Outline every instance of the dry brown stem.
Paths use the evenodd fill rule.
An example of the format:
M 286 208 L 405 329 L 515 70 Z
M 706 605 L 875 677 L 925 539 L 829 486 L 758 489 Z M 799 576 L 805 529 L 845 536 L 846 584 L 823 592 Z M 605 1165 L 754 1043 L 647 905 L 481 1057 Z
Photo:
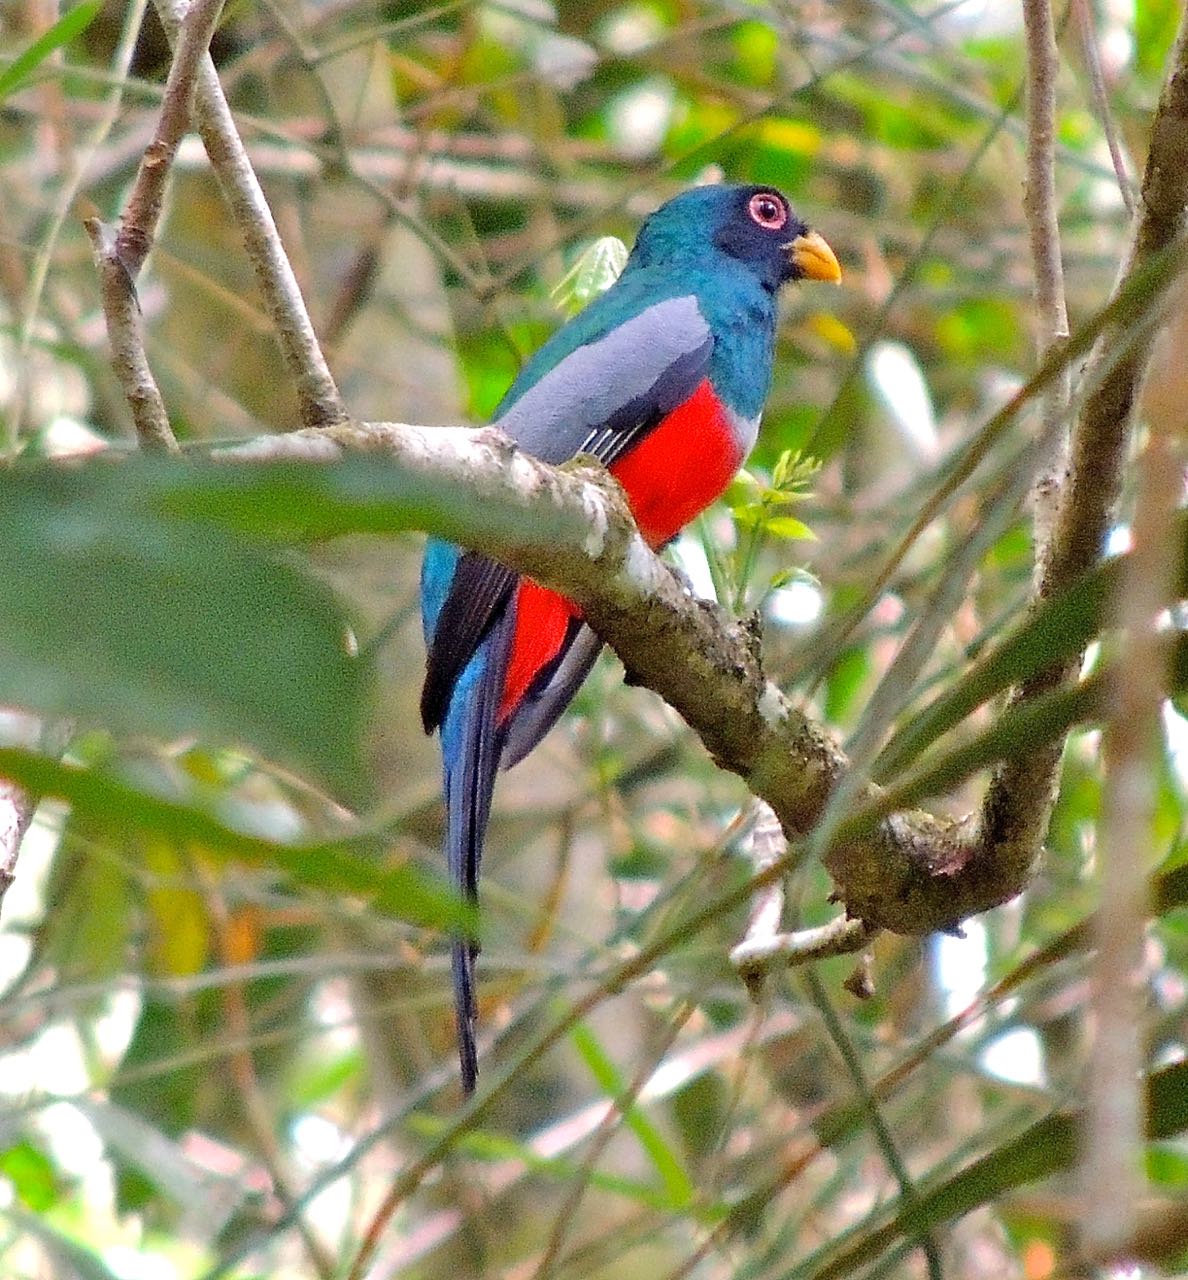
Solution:
M 1092 994 L 1093 1040 L 1089 1066 L 1089 1107 L 1084 1160 L 1083 1247 L 1093 1257 L 1106 1262 L 1125 1255 L 1139 1230 L 1143 1191 L 1144 1098 L 1140 1080 L 1145 1057 L 1146 1004 L 1145 923 L 1149 913 L 1148 870 L 1154 857 L 1153 836 L 1161 746 L 1161 710 L 1170 684 L 1171 635 L 1159 623 L 1180 569 L 1180 542 L 1176 532 L 1188 444 L 1188 405 L 1183 396 L 1183 355 L 1188 337 L 1188 291 L 1181 286 L 1173 300 L 1174 313 L 1157 346 L 1143 398 L 1149 438 L 1139 460 L 1132 552 L 1114 612 L 1122 634 L 1104 739 L 1105 783 L 1098 849 L 1099 903 L 1094 924 L 1095 955 Z

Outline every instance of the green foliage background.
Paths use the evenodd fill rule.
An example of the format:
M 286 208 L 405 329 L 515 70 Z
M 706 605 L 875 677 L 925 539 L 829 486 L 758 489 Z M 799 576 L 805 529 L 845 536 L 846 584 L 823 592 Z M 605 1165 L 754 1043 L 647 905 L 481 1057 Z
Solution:
M 155 19 L 115 1 L 48 8 L 28 0 L 0 32 L 0 416 L 12 465 L 0 489 L 0 774 L 43 796 L 0 932 L 0 1273 L 22 1277 L 343 1275 L 384 1192 L 428 1150 L 432 1167 L 379 1239 L 376 1274 L 595 1277 L 1049 1276 L 1070 1260 L 1075 1139 L 1085 1047 L 1085 923 L 1093 908 L 1101 776 L 1096 729 L 1074 731 L 1046 860 L 1025 897 L 975 922 L 958 968 L 936 942 L 880 937 L 872 948 L 873 997 L 859 1002 L 843 986 L 852 958 L 772 980 L 754 1003 L 725 960 L 747 923 L 739 908 L 694 931 L 681 925 L 742 882 L 742 783 L 717 771 L 674 715 L 604 658 L 563 727 L 501 784 L 483 873 L 483 1085 L 509 1081 L 482 1116 L 458 1118 L 445 931 L 470 920 L 442 885 L 436 750 L 416 724 L 422 652 L 414 600 L 419 545 L 401 498 L 361 468 L 338 484 L 260 471 L 227 482 L 165 466 L 47 469 L 44 457 L 79 441 L 130 449 L 130 420 L 110 368 L 82 212 L 114 219 L 154 120 L 168 53 Z M 425 4 L 256 0 L 227 6 L 214 56 L 349 407 L 358 416 L 434 424 L 485 419 L 523 360 L 596 283 L 582 251 L 604 235 L 630 240 L 642 214 L 687 183 L 717 178 L 777 183 L 844 261 L 843 289 L 802 288 L 787 300 L 771 400 L 749 473 L 681 548 L 732 608 L 762 611 L 767 670 L 845 740 L 894 654 L 1036 423 L 1013 421 L 960 501 L 918 541 L 877 600 L 847 627 L 885 555 L 938 484 L 944 461 L 1035 368 L 1032 275 L 1022 212 L 1024 47 L 1015 6 L 882 0 L 800 4 L 685 0 L 454 0 Z M 193 137 L 182 148 L 161 238 L 139 283 L 150 360 L 187 449 L 294 428 L 297 409 L 237 234 Z M 1154 1191 L 1186 1195 L 1184 722 L 1169 709 L 1152 871 L 1149 1177 Z M 1028 523 L 1012 514 L 943 635 L 900 730 L 937 694 L 949 716 L 882 761 L 892 784 L 937 737 L 936 765 L 996 722 L 1002 691 L 1067 632 L 1031 632 L 969 703 L 970 663 L 1021 614 L 1032 571 Z M 1106 302 L 1127 224 L 1080 42 L 1062 28 L 1058 194 L 1073 328 Z M 1098 13 L 1109 107 L 1133 175 L 1141 173 L 1150 119 L 1180 10 L 1171 0 L 1136 0 Z M 806 866 L 791 886 L 790 923 L 819 924 L 834 916 L 824 870 Z M 963 773 L 933 804 L 951 814 L 975 808 L 985 777 Z M 1009 724 L 993 750 L 1026 751 L 1029 740 Z M 793 588 L 821 614 L 789 624 Z M 634 974 L 631 959 L 664 939 L 659 961 Z M 554 1036 L 573 1000 L 588 997 L 587 1014 Z

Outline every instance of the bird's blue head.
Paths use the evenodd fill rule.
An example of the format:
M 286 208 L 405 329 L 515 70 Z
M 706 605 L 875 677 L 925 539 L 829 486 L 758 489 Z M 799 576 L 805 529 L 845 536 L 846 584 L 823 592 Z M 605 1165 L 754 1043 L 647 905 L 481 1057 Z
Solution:
M 781 285 L 800 279 L 840 281 L 840 266 L 828 244 L 793 212 L 785 196 L 773 187 L 750 185 L 711 185 L 691 189 L 666 202 L 645 220 L 631 255 L 635 265 L 673 268 L 704 267 L 715 252 L 742 263 L 773 294 Z

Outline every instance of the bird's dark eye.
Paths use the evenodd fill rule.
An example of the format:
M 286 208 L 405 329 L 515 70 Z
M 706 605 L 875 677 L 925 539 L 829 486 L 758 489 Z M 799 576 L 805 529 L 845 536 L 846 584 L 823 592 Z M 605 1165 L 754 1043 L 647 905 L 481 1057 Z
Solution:
M 787 209 L 781 200 L 770 194 L 760 193 L 751 197 L 748 208 L 749 213 L 754 222 L 764 229 L 773 231 L 781 229 L 787 221 Z

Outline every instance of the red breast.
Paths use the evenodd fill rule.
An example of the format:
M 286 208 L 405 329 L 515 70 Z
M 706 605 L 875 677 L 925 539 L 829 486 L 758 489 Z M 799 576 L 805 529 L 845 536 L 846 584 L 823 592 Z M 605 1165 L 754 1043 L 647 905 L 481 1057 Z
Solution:
M 609 468 L 624 489 L 642 533 L 653 547 L 662 546 L 722 494 L 744 459 L 747 443 L 739 437 L 726 410 L 707 379 L 701 382 L 692 396 L 660 422 L 637 447 Z

